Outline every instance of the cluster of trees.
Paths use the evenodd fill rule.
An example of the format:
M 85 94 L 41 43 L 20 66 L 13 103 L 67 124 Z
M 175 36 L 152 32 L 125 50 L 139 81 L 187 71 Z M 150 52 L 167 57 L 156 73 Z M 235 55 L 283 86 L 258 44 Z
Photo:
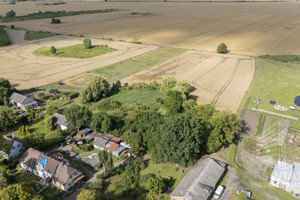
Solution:
M 4 104 L 7 105 L 8 105 L 8 99 L 10 96 L 15 90 L 16 89 L 12 88 L 10 82 L 6 79 L 0 77 L 0 105 Z M 1 45 L 2 40 L 1 37 L 1 26 L 0 28 L 0 47 Z
M 16 12 L 14 10 L 10 10 L 10 11 L 6 13 L 6 17 L 9 18 L 14 18 L 16 16 Z
M 5 131 L 9 128 L 14 126 L 18 124 L 18 121 L 19 119 L 15 111 L 9 110 L 11 109 L 5 109 L 3 107 L 0 111 L 0 131 Z
M 94 81 L 89 84 L 86 88 L 81 91 L 80 96 L 82 103 L 95 102 L 99 101 L 100 100 L 109 96 L 111 89 L 110 84 L 102 77 L 96 77 Z
M 4 30 L 2 26 L 0 26 L 0 47 L 3 46 L 5 46 L 11 44 L 11 42 L 5 30 Z M 1 102 L 1 98 L 0 100 Z
M 7 187 L 0 190 L 0 200 L 6 200 L 11 199 L 18 200 L 16 199 L 28 200 L 32 199 L 33 195 L 34 197 L 34 192 L 33 188 L 26 186 L 22 184 L 12 184 Z

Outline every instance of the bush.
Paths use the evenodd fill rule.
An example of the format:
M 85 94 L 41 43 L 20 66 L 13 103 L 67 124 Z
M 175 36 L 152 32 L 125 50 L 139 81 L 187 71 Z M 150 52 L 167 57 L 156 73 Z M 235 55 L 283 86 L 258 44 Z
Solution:
M 13 25 L 11 25 L 11 29 L 14 29 L 16 27 Z
M 51 46 L 50 51 L 52 54 L 56 54 L 56 48 L 53 46 Z
M 85 37 L 83 44 L 84 42 L 84 46 L 86 49 L 90 49 L 92 47 L 91 40 L 92 39 L 86 38 Z
M 53 24 L 57 24 L 61 23 L 61 20 L 56 18 L 52 18 L 51 23 Z
M 7 11 L 6 16 L 8 18 L 13 18 L 17 15 L 16 14 L 14 10 L 12 10 L 8 12 Z
M 6 31 L 2 28 L 4 27 L 0 27 L 0 47 L 3 46 L 9 45 L 11 42 L 8 36 L 7 35 Z
M 219 53 L 227 53 L 228 52 L 227 47 L 228 46 L 224 43 L 222 43 L 218 46 L 217 51 Z

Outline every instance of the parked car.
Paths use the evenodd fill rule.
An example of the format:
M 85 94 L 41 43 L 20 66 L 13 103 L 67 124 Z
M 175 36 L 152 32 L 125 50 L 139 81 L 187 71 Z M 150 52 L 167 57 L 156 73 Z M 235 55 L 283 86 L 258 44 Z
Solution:
M 214 194 L 214 198 L 217 199 L 219 199 L 223 193 L 225 189 L 225 187 L 221 185 L 219 185 L 216 190 Z
M 251 198 L 252 194 L 252 192 L 248 190 L 242 189 L 240 190 L 237 191 L 238 196 L 241 192 L 246 194 L 247 198 Z

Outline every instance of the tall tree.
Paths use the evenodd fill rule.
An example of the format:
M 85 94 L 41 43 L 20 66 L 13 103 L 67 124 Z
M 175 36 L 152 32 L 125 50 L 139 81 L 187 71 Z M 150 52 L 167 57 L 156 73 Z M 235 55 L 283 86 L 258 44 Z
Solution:
M 44 119 L 44 123 L 46 127 L 50 130 L 53 130 L 55 128 L 54 123 L 54 117 L 51 115 L 46 115 Z
M 166 76 L 163 79 L 162 84 L 160 88 L 160 92 L 164 95 L 165 95 L 169 92 L 168 91 L 172 90 L 175 86 L 177 81 L 176 80 L 174 77 Z
M 13 90 L 11 87 L 10 83 L 9 81 L 5 79 L 0 77 L 0 105 L 3 104 L 8 101 L 9 96 L 12 94 Z
M 39 132 L 36 133 L 27 135 L 27 136 L 23 138 L 22 142 L 25 150 L 26 149 L 27 149 L 31 147 L 36 148 L 42 150 L 44 146 L 45 142 L 45 134 L 40 132 Z
M 84 106 L 80 106 L 75 104 L 69 107 L 64 111 L 64 115 L 65 115 L 68 122 L 70 122 L 71 126 L 79 131 L 81 127 L 82 128 L 87 127 L 91 124 L 90 123 L 92 117 L 92 113 L 88 108 Z
M 146 184 L 146 189 L 151 192 L 155 194 L 159 194 L 163 192 L 166 186 L 165 182 L 164 181 L 161 177 L 155 177 L 148 179 L 148 180 Z
M 12 110 L 4 109 L 0 111 L 0 131 L 3 130 L 5 131 L 10 127 L 17 124 L 18 122 L 18 118 L 16 114 Z
M 110 84 L 102 77 L 96 77 L 94 81 L 89 84 L 86 88 L 81 91 L 80 96 L 82 102 L 85 103 L 92 102 L 96 102 L 102 99 L 103 98 L 108 97 L 110 92 Z
M 169 114 L 175 114 L 179 112 L 182 108 L 183 99 L 182 98 L 182 94 L 178 91 L 173 90 L 169 90 L 166 95 L 166 99 L 164 101 L 164 106 L 167 110 Z
M 104 112 L 100 112 L 95 114 L 94 114 L 92 118 L 90 126 L 95 131 L 101 131 L 106 133 L 110 132 L 110 131 L 112 127 L 112 122 L 109 116 Z
M 99 200 L 101 199 L 97 193 L 97 191 L 89 189 L 83 189 L 78 195 L 76 199 L 77 200 Z
M 7 187 L 1 190 L 0 193 L 0 200 L 30 200 L 33 196 L 34 192 L 33 188 L 25 186 L 21 184 L 12 184 Z
M 112 155 L 111 153 L 106 151 L 107 150 L 103 150 L 99 152 L 99 155 L 98 153 L 100 163 L 103 165 L 104 173 L 104 174 L 106 173 L 110 174 L 112 171 L 114 167 L 113 164 L 113 160 Z

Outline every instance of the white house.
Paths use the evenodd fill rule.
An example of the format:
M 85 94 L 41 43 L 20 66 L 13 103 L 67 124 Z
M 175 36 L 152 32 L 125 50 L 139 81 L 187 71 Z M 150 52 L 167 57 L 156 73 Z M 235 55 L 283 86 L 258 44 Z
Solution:
M 57 113 L 56 113 L 53 115 L 55 119 L 55 124 L 58 126 L 60 126 L 61 130 L 67 130 L 70 125 L 70 123 L 69 123 L 64 115 Z
M 33 99 L 20 94 L 14 92 L 9 99 L 11 101 L 9 102 L 13 104 L 13 105 L 22 109 L 25 110 L 28 108 L 32 109 L 38 107 L 38 103 Z
M 280 161 L 278 161 L 273 170 L 270 180 L 270 184 L 274 186 L 285 190 L 294 195 L 295 197 L 300 198 L 300 163 L 296 162 L 293 163 L 293 165 Z
M 4 136 L 4 139 L 7 140 L 8 143 L 11 144 L 11 148 L 10 150 L 6 152 L 6 150 L 0 150 L 0 156 L 5 158 L 8 159 L 12 157 L 17 156 L 21 154 L 23 149 L 22 143 L 21 143 L 14 138 L 14 136 Z

